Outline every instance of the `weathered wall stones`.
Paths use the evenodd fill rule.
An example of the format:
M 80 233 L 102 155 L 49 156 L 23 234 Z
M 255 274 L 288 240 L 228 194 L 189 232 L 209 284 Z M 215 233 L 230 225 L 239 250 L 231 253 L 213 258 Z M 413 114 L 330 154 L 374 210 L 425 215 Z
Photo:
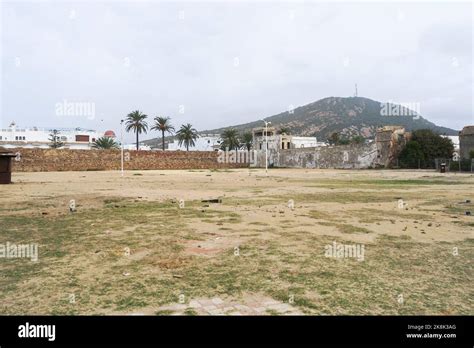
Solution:
M 84 171 L 107 170 L 119 170 L 121 163 L 121 154 L 120 150 L 81 150 L 59 149 L 35 149 L 17 148 L 10 150 L 14 153 L 19 153 L 20 155 L 13 159 L 13 171 L 20 172 L 51 171 Z M 124 156 L 124 170 L 131 170 L 176 169 L 210 169 L 229 168 L 248 167 L 248 164 L 228 163 L 218 163 L 218 152 L 208 151 L 204 152 L 198 151 L 167 151 L 163 152 L 159 151 L 125 151 Z

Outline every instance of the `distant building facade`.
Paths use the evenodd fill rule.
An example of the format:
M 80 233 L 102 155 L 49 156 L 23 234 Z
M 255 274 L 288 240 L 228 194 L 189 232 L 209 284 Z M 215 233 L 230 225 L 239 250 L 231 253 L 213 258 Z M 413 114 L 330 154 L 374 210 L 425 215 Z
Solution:
M 35 127 L 29 128 L 19 128 L 13 121 L 7 129 L 0 129 L 0 146 L 7 148 L 15 148 L 19 147 L 26 148 L 48 148 L 51 143 L 51 137 L 52 129 L 48 129 Z M 63 148 L 76 149 L 91 149 L 94 142 L 102 136 L 115 137 L 115 133 L 112 131 L 107 131 L 105 134 L 94 130 L 88 130 L 79 128 L 71 129 L 63 129 L 57 128 L 59 140 L 64 143 Z
M 465 126 L 459 134 L 459 143 L 460 151 L 459 151 L 461 159 L 469 159 L 470 157 L 470 152 L 474 150 L 474 126 Z
M 220 135 L 212 134 L 207 135 L 202 135 L 198 137 L 195 141 L 195 147 L 189 147 L 189 151 L 216 151 L 220 148 L 221 144 L 221 139 Z M 180 150 L 182 151 L 186 151 L 186 146 L 183 144 L 179 145 L 179 141 L 175 139 L 174 141 L 169 143 L 167 150 L 174 151 Z
M 325 146 L 325 143 L 319 143 L 316 137 L 303 137 L 284 134 L 278 134 L 274 127 L 267 127 L 268 137 L 268 149 L 273 151 L 288 149 L 309 148 L 321 146 Z M 264 150 L 267 139 L 265 132 L 266 131 L 265 127 L 260 127 L 252 129 L 253 141 L 253 148 L 256 150 Z

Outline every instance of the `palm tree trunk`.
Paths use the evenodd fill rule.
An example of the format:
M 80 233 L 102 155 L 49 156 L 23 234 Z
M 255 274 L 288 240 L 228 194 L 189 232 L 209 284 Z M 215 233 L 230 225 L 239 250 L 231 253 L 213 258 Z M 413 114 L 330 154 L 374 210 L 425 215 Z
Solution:
M 138 129 L 136 132 L 136 149 L 138 152 L 139 148 L 139 138 Z
M 165 151 L 165 143 L 164 134 L 164 130 L 162 130 L 162 150 Z
M 189 144 L 186 144 L 187 151 L 189 151 Z

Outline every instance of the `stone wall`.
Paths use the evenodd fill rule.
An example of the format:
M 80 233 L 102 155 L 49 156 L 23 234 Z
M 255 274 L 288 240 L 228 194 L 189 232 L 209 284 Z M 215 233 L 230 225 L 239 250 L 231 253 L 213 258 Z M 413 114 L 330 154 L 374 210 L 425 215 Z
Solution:
M 365 145 L 326 146 L 322 147 L 305 148 L 295 149 L 287 149 L 276 151 L 269 151 L 269 167 L 300 168 L 325 168 L 348 169 L 360 169 L 373 167 L 377 157 L 377 148 L 375 143 Z M 258 151 L 256 167 L 265 167 L 265 151 Z
M 395 126 L 389 126 L 378 130 L 375 141 L 368 144 L 358 144 L 314 147 L 310 148 L 284 149 L 269 147 L 268 154 L 268 161 L 269 167 L 312 168 L 360 169 L 369 168 L 385 167 L 385 168 L 393 166 L 399 153 L 404 147 L 411 134 L 406 132 L 403 127 Z M 265 150 L 259 150 L 255 157 L 256 159 L 252 166 L 257 167 L 265 167 Z
M 459 133 L 460 147 L 460 155 L 462 159 L 469 159 L 470 153 L 472 151 L 474 151 L 474 126 L 467 126 L 463 128 L 463 130 Z
M 17 154 L 17 158 L 13 158 L 13 171 L 20 172 L 53 171 L 84 171 L 107 170 L 120 170 L 121 162 L 121 154 L 120 150 L 81 150 L 59 149 L 33 149 L 18 148 L 14 149 L 8 149 Z M 163 152 L 159 151 L 124 151 L 124 170 L 178 169 L 211 169 L 228 168 L 247 167 L 249 164 L 227 163 L 219 163 L 218 158 L 218 153 L 213 151 L 208 151 L 204 152 L 198 151 L 167 151 Z

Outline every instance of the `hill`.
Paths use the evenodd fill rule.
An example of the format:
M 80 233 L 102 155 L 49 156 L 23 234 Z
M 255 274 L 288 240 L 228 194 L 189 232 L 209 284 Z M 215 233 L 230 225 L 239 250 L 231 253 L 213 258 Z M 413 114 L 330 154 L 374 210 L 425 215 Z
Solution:
M 334 132 L 339 132 L 342 137 L 351 137 L 357 135 L 361 135 L 367 138 L 375 137 L 376 128 L 387 125 L 400 125 L 405 127 L 408 132 L 419 129 L 430 129 L 440 134 L 451 135 L 457 135 L 458 131 L 449 128 L 437 126 L 412 110 L 395 104 L 388 103 L 384 104 L 367 98 L 359 97 L 328 97 L 312 103 L 296 108 L 291 112 L 287 111 L 264 119 L 271 122 L 273 126 L 279 128 L 284 127 L 290 130 L 291 134 L 305 136 L 316 136 L 320 141 L 325 140 Z M 262 120 L 249 123 L 232 126 L 242 132 L 264 125 Z M 220 133 L 231 126 L 217 129 L 203 131 L 202 133 Z M 409 116 L 395 116 L 403 113 Z M 385 109 L 390 111 L 384 113 Z

